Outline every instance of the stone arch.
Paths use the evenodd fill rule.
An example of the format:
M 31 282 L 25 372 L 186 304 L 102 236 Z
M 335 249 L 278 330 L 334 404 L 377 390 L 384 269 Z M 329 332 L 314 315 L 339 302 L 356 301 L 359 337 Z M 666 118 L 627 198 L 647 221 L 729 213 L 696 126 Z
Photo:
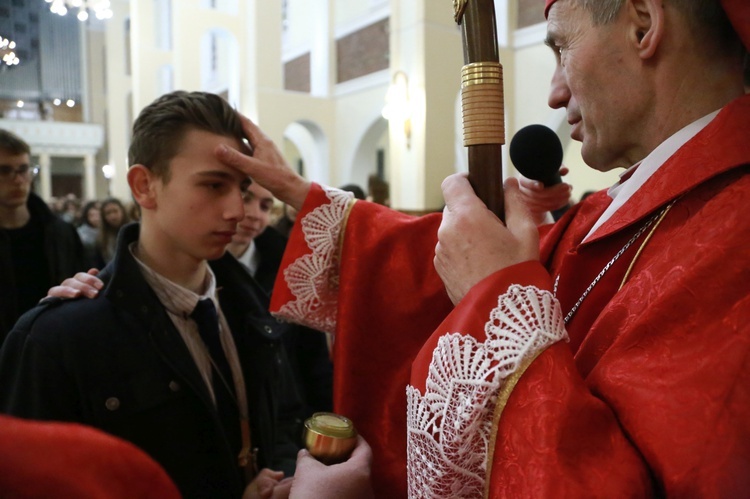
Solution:
M 288 125 L 284 132 L 284 139 L 292 144 L 296 150 L 297 157 L 289 157 L 288 145 L 285 145 L 285 156 L 294 163 L 301 161 L 304 168 L 303 174 L 307 179 L 330 186 L 329 169 L 330 164 L 328 139 L 320 126 L 310 120 L 299 120 Z M 296 170 L 297 164 L 291 164 Z
M 358 185 L 368 192 L 368 179 L 371 174 L 380 174 L 383 180 L 388 180 L 389 174 L 389 146 L 388 123 L 382 116 L 378 116 L 370 124 L 362 135 L 358 143 L 351 162 L 344 169 L 344 175 L 341 183 L 353 183 Z

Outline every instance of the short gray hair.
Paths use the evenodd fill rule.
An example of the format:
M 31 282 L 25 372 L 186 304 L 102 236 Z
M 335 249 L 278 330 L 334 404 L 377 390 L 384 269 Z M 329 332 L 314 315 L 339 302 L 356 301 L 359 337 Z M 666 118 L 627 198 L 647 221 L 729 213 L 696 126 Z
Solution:
M 703 45 L 721 51 L 718 53 L 729 54 L 739 51 L 742 45 L 737 34 L 733 28 L 719 0 L 663 0 L 665 4 L 669 4 L 682 15 L 695 36 Z M 594 23 L 600 25 L 612 22 L 616 19 L 624 4 L 625 0 L 577 0 L 591 15 Z

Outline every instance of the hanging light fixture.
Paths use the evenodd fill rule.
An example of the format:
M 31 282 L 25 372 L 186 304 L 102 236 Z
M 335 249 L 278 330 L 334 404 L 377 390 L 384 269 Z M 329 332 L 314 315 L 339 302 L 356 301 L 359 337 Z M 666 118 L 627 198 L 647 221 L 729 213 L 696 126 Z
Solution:
M 15 52 L 16 47 L 16 43 L 13 41 L 0 35 L 0 56 L 2 59 L 2 61 L 5 65 L 10 66 L 18 65 L 20 63 L 20 59 Z
M 410 148 L 411 140 L 411 106 L 409 94 L 409 84 L 407 74 L 403 71 L 399 70 L 393 75 L 391 84 L 387 91 L 385 99 L 385 105 L 382 111 L 382 116 L 392 124 L 400 124 L 403 128 L 407 148 Z
M 44 0 L 50 4 L 50 11 L 61 16 L 65 16 L 69 10 L 76 11 L 78 20 L 83 22 L 89 19 L 90 13 L 100 20 L 106 20 L 113 16 L 110 0 Z

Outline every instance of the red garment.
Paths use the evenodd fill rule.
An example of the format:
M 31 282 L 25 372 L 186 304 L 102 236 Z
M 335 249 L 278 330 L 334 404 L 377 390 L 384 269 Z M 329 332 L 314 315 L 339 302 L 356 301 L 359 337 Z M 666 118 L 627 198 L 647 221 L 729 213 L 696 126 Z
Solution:
M 96 429 L 77 424 L 23 420 L 0 415 L 0 496 L 9 499 L 31 498 L 82 499 L 132 499 L 136 498 L 179 499 L 181 495 L 164 470 L 144 452 L 128 442 L 121 440 Z
M 422 393 L 438 340 L 455 331 L 483 342 L 490 314 L 512 282 L 550 291 L 559 274 L 558 297 L 565 316 L 599 272 L 648 220 L 675 201 L 658 226 L 655 221 L 612 265 L 578 308 L 567 326 L 570 343 L 559 342 L 544 350 L 529 366 L 511 393 L 500 417 L 490 480 L 491 497 L 668 496 L 739 497 L 750 491 L 750 292 L 750 218 L 746 213 L 750 194 L 750 95 L 728 104 L 710 124 L 673 155 L 621 209 L 584 244 L 579 244 L 610 201 L 604 192 L 589 197 L 543 234 L 541 263 L 528 262 L 497 272 L 474 287 L 454 310 L 431 263 L 440 215 L 413 219 L 368 203 L 356 203 L 348 215 L 339 262 L 340 278 L 319 271 L 331 262 L 321 257 L 316 247 L 338 245 L 338 232 L 296 227 L 282 266 L 286 278 L 277 280 L 273 308 L 286 317 L 307 317 L 317 326 L 322 315 L 335 327 L 335 408 L 352 419 L 374 449 L 374 483 L 378 497 L 406 496 L 406 384 Z M 316 187 L 297 218 L 324 220 L 315 210 L 336 204 Z M 313 273 L 317 280 L 314 286 L 300 284 Z M 618 290 L 630 264 L 636 261 L 623 287 Z M 327 299 L 336 291 L 338 302 L 332 306 Z M 301 261 L 316 272 L 300 272 Z

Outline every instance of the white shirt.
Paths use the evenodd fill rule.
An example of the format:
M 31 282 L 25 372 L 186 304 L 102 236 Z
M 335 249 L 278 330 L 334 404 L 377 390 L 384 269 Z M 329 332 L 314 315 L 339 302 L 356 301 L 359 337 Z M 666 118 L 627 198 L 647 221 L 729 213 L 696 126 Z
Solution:
M 150 268 L 137 257 L 137 243 L 131 243 L 129 249 L 138 264 L 147 283 L 151 287 L 166 310 L 169 316 L 185 343 L 202 377 L 211 396 L 215 400 L 212 382 L 212 375 L 210 355 L 199 334 L 197 324 L 190 316 L 199 300 L 209 297 L 215 304 L 219 318 L 220 339 L 232 373 L 239 412 L 242 417 L 248 417 L 247 396 L 240 362 L 232 335 L 216 296 L 216 281 L 212 270 L 208 266 L 204 289 L 204 293 L 200 295 L 171 281 Z
M 255 244 L 254 240 L 251 240 L 250 244 L 246 250 L 237 258 L 238 261 L 247 267 L 253 277 L 257 272 L 258 268 L 260 264 L 260 255 Z

